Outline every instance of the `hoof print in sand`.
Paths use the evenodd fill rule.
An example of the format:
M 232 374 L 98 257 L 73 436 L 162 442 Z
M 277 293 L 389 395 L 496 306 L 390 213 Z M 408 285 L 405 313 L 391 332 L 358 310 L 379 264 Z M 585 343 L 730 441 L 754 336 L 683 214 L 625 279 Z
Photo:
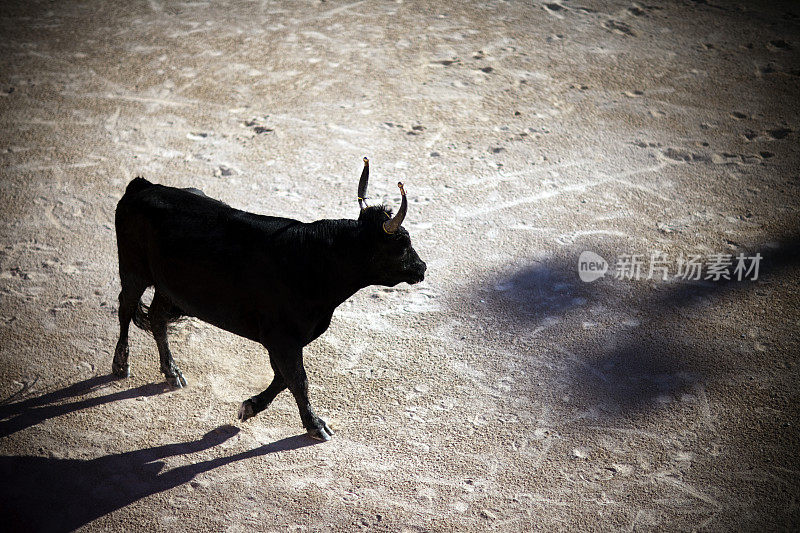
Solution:
M 625 36 L 636 37 L 637 33 L 627 24 L 623 22 L 611 19 L 603 23 L 603 27 L 612 32 Z
M 259 119 L 251 119 L 243 123 L 244 126 L 253 129 L 254 133 L 259 134 L 270 133 L 275 130 L 259 124 Z

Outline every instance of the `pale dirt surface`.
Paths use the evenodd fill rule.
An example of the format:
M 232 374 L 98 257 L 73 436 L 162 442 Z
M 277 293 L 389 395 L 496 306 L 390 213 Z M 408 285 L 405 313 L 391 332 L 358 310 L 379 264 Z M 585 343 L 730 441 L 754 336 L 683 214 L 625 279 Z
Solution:
M 779 530 L 800 528 L 798 443 L 798 88 L 800 84 L 800 10 L 795 3 L 673 2 L 654 5 L 596 1 L 463 3 L 152 2 L 4 3 L 0 9 L 0 399 L 0 478 L 5 526 L 47 523 L 90 530 L 323 531 Z M 313 445 L 303 434 L 292 396 L 284 392 L 268 410 L 243 425 L 234 420 L 240 402 L 266 387 L 272 374 L 261 346 L 192 320 L 171 337 L 173 352 L 190 385 L 181 391 L 165 388 L 152 338 L 132 328 L 130 379 L 109 379 L 116 329 L 118 281 L 113 212 L 127 182 L 137 174 L 167 185 L 196 187 L 238 208 L 302 219 L 357 217 L 356 189 L 362 155 L 372 160 L 371 198 L 398 206 L 397 180 L 404 181 L 411 201 L 406 226 L 429 271 L 422 285 L 364 289 L 339 309 L 328 332 L 305 350 L 314 405 L 337 433 L 330 443 Z M 605 278 L 586 285 L 577 276 L 577 257 L 590 249 L 610 260 L 622 254 L 666 252 L 674 276 L 678 254 L 763 254 L 758 281 L 693 283 Z

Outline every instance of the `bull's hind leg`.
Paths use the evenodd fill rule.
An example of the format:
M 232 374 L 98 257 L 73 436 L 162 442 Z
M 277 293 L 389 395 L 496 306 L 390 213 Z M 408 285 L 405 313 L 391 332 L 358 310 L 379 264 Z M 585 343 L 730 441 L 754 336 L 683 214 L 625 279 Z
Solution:
M 146 287 L 142 284 L 133 283 L 130 279 L 122 279 L 122 290 L 119 296 L 119 309 L 118 314 L 120 326 L 120 335 L 115 350 L 112 366 L 112 374 L 117 377 L 123 378 L 129 376 L 129 365 L 128 361 L 129 355 L 128 339 L 130 323 L 133 317 L 140 298 Z
M 172 306 L 170 302 L 160 293 L 156 291 L 148 313 L 151 328 L 159 353 L 161 370 L 169 384 L 174 387 L 180 388 L 186 385 L 186 381 L 178 368 L 175 364 L 167 340 L 167 328 L 169 315 L 169 311 Z

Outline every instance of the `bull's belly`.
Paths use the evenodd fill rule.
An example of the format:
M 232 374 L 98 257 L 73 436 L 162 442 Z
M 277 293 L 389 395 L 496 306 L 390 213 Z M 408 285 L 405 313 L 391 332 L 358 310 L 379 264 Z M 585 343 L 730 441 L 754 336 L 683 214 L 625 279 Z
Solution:
M 247 297 L 240 295 L 214 295 L 202 292 L 186 294 L 182 291 L 176 291 L 167 286 L 160 286 L 156 284 L 156 290 L 161 292 L 177 307 L 186 315 L 197 318 L 219 328 L 260 343 L 260 324 L 263 319 L 262 315 L 252 304 Z
M 295 292 L 292 285 L 281 280 L 275 275 L 245 271 L 237 274 L 220 272 L 197 263 L 193 264 L 169 262 L 171 268 L 164 268 L 153 276 L 155 288 L 162 293 L 185 314 L 240 336 L 265 344 L 290 342 L 304 346 L 322 334 L 329 326 L 333 309 L 308 300 L 306 295 Z

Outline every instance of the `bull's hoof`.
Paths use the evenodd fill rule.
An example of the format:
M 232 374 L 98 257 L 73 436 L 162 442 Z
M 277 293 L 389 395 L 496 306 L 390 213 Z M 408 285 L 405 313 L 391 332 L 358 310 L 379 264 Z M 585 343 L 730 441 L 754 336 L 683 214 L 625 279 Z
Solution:
M 243 422 L 256 415 L 253 405 L 252 401 L 248 399 L 243 402 L 240 407 L 238 414 L 238 419 Z
M 334 433 L 322 419 L 318 419 L 315 427 L 308 429 L 308 435 L 312 438 L 321 441 L 329 441 Z
M 115 377 L 120 378 L 125 378 L 129 377 L 130 373 L 128 364 L 120 365 L 116 361 L 112 363 L 112 373 Z
M 174 371 L 174 375 L 170 375 L 166 376 L 166 380 L 169 385 L 175 388 L 179 388 L 186 387 L 187 383 L 181 372 L 176 368 Z

